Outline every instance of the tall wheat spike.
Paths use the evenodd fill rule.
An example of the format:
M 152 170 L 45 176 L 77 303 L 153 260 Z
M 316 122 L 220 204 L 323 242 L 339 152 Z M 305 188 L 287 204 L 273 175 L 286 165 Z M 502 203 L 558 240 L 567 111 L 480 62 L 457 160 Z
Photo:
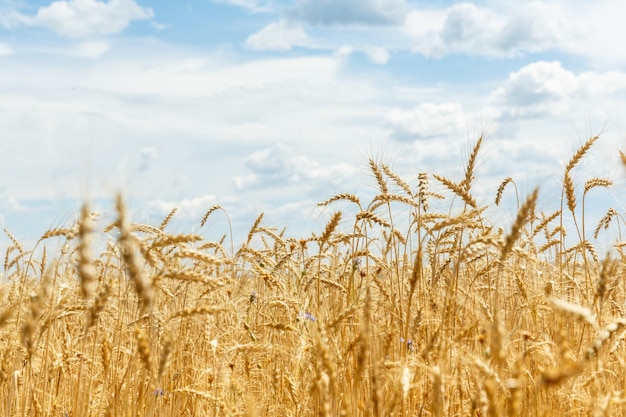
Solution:
M 534 213 L 539 190 L 535 189 L 527 198 L 525 202 L 520 209 L 510 232 L 506 237 L 504 245 L 501 252 L 500 260 L 503 261 L 510 252 L 521 233 L 522 228 L 533 214 Z
M 497 206 L 500 204 L 502 197 L 503 192 L 505 188 L 508 184 L 513 182 L 513 179 L 510 177 L 505 177 L 507 178 L 503 179 L 498 188 L 495 200 L 495 205 Z
M 574 154 L 571 158 L 566 166 L 565 172 L 570 172 L 580 161 L 584 155 L 588 152 L 592 145 L 599 139 L 599 134 L 588 139 Z
M 483 141 L 483 136 L 480 136 L 472 150 L 470 154 L 466 169 L 464 180 L 458 185 L 462 188 L 469 192 L 471 185 L 474 180 L 475 164 L 476 166 L 477 156 Z

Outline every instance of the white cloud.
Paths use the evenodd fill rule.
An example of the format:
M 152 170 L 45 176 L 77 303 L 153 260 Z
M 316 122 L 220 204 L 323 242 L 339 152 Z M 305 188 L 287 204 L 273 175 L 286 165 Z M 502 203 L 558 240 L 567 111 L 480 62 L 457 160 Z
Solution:
M 9 45 L 5 43 L 0 42 L 0 56 L 12 55 L 14 52 L 13 48 Z
M 511 73 L 505 85 L 495 90 L 490 97 L 494 105 L 500 108 L 504 115 L 510 117 L 539 117 L 560 114 L 571 110 L 574 105 L 583 105 L 587 102 L 595 102 L 604 97 L 626 89 L 626 74 L 618 72 L 587 72 L 577 75 L 563 67 L 561 63 L 557 61 L 548 62 L 540 61 L 528 65 L 515 72 Z
M 400 23 L 404 18 L 409 9 L 406 0 L 299 0 L 296 6 L 288 10 L 288 16 L 315 25 L 325 26 L 344 25 L 388 25 Z
M 154 21 L 152 21 L 151 24 L 155 29 L 161 31 L 172 27 L 170 26 L 172 25 L 168 24 L 161 23 Z
M 388 51 L 381 47 L 370 47 L 366 49 L 366 53 L 372 62 L 378 64 L 386 64 L 391 57 Z
M 431 9 L 414 9 L 408 13 L 404 22 L 403 29 L 408 36 L 420 42 L 426 42 L 425 37 L 437 35 L 441 31 L 445 24 L 447 14 L 445 10 Z
M 492 96 L 497 103 L 504 105 L 508 114 L 514 117 L 531 117 L 558 113 L 566 109 L 573 95 L 578 89 L 579 84 L 576 76 L 562 67 L 561 62 L 537 62 L 526 66 L 518 71 L 511 73 L 505 86 L 496 90 Z
M 366 55 L 371 62 L 376 64 L 383 65 L 387 63 L 391 59 L 391 55 L 388 50 L 382 47 L 378 46 L 369 46 L 360 48 L 349 45 L 343 45 L 333 51 L 333 55 L 339 58 L 344 60 L 351 55 L 356 52 L 360 52 Z
M 13 29 L 23 25 L 27 23 L 28 18 L 17 11 L 15 8 L 7 6 L 0 5 L 0 25 L 7 29 Z
M 346 45 L 342 45 L 342 46 L 338 48 L 334 51 L 334 55 L 340 57 L 346 57 L 350 55 L 354 52 L 354 48 L 352 46 Z
M 457 103 L 424 103 L 410 110 L 400 109 L 395 109 L 390 112 L 387 117 L 387 123 L 392 129 L 392 138 L 402 141 L 410 141 L 434 138 L 448 138 L 455 135 L 460 135 L 464 130 L 465 122 L 463 109 L 461 105 Z
M 592 71 L 590 72 L 581 73 L 578 78 L 582 91 L 589 97 L 613 94 L 625 89 L 626 89 L 626 73 L 617 71 L 599 72 Z
M 85 41 L 78 44 L 76 50 L 76 55 L 88 58 L 98 58 L 107 52 L 110 48 L 110 43 L 106 41 Z
M 347 163 L 339 163 L 323 166 L 306 156 L 298 154 L 292 149 L 282 144 L 278 144 L 251 154 L 246 158 L 246 166 L 251 172 L 250 174 L 233 177 L 233 183 L 238 190 L 247 190 L 254 188 L 282 187 L 293 185 L 302 184 L 312 189 L 316 189 L 322 184 L 338 184 L 355 174 L 356 169 Z
M 560 51 L 588 58 L 590 66 L 600 69 L 614 69 L 616 65 L 626 66 L 626 52 L 616 46 L 626 44 L 626 33 L 623 29 L 623 17 L 626 13 L 626 3 L 619 0 L 603 0 L 592 2 L 581 0 L 521 1 L 486 1 L 479 5 L 474 2 L 461 2 L 444 9 L 421 6 L 413 7 L 404 22 L 402 29 L 412 41 L 412 50 L 425 56 L 438 58 L 451 54 L 462 54 L 493 57 L 512 57 L 548 51 Z
M 479 7 L 471 3 L 461 3 L 455 4 L 444 11 L 423 10 L 414 10 L 407 18 L 405 24 L 405 32 L 414 39 L 413 50 L 429 57 L 439 57 L 454 53 L 500 57 L 509 57 L 531 52 L 539 52 L 556 48 L 562 40 L 582 35 L 579 30 L 567 27 L 557 6 L 540 2 L 530 2 L 518 8 L 507 2 L 508 8 L 501 10 Z
M 94 0 L 58 0 L 48 6 L 40 8 L 35 16 L 27 18 L 28 24 L 46 27 L 64 36 L 75 38 L 83 38 L 95 36 L 105 36 L 115 34 L 124 30 L 132 20 L 146 20 L 152 18 L 153 14 L 152 9 L 139 6 L 134 0 L 110 0 L 106 2 Z
M 369 60 L 375 64 L 383 65 L 387 63 L 391 58 L 391 54 L 385 48 L 378 46 L 368 46 L 360 48 L 349 45 L 343 45 L 333 51 L 333 55 L 340 59 L 344 59 L 356 52 L 360 52 L 366 55 Z
M 245 44 L 248 48 L 256 50 L 288 50 L 295 46 L 299 46 L 305 44 L 308 38 L 306 32 L 300 27 L 286 21 L 282 21 L 270 23 L 258 32 L 253 34 L 248 37 Z
M 618 46 L 626 44 L 626 33 L 623 29 L 623 18 L 626 14 L 626 3 L 620 0 L 606 0 L 590 2 L 586 1 L 575 1 L 559 0 L 555 2 L 560 5 L 561 15 L 570 27 L 577 28 L 580 36 L 561 38 L 560 47 L 565 51 L 589 58 L 589 64 L 594 67 L 603 69 L 626 65 L 626 51 Z

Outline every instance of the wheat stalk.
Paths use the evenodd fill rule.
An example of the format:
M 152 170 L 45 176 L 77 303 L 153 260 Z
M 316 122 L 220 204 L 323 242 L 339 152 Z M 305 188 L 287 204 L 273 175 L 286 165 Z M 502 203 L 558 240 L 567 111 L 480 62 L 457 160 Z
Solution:
M 472 150 L 470 154 L 468 162 L 466 168 L 465 176 L 462 182 L 459 184 L 461 188 L 469 192 L 472 183 L 474 179 L 474 174 L 476 161 L 478 153 L 483 141 L 483 136 L 480 136 Z
M 525 202 L 520 209 L 509 234 L 506 236 L 504 245 L 502 249 L 500 260 L 503 261 L 513 248 L 513 244 L 516 242 L 520 235 L 523 227 L 526 223 L 533 215 L 535 208 L 538 195 L 538 189 L 535 189 L 527 198 Z
M 381 164 L 381 166 L 386 175 L 396 183 L 408 196 L 412 198 L 413 194 L 411 190 L 409 185 L 399 176 L 394 172 L 385 164 Z
M 599 233 L 602 229 L 607 230 L 610 225 L 610 224 L 614 217 L 618 215 L 617 211 L 613 208 L 609 208 L 609 209 L 605 215 L 600 220 L 594 232 L 594 238 L 597 239 L 599 234 Z
M 382 194 L 388 194 L 388 189 L 387 185 L 377 164 L 371 159 L 369 161 L 369 165 L 372 172 L 373 173 L 378 185 L 380 190 Z
M 164 230 L 166 226 L 170 223 L 176 213 L 177 213 L 178 209 L 177 207 L 174 207 L 169 213 L 163 220 L 160 226 L 159 225 L 159 230 L 162 231 Z
M 467 205 L 475 209 L 477 208 L 477 204 L 475 200 L 471 195 L 467 189 L 463 185 L 457 184 L 441 176 L 434 174 L 433 176 L 445 186 L 455 194 L 461 198 Z
M 513 183 L 513 179 L 510 177 L 506 177 L 500 184 L 497 191 L 495 201 L 495 205 L 497 206 L 500 204 L 503 192 L 505 188 L 509 183 Z
M 595 142 L 599 139 L 599 134 L 588 139 L 574 154 L 571 158 L 566 166 L 565 172 L 570 172 L 580 161 L 582 158 L 588 151 Z

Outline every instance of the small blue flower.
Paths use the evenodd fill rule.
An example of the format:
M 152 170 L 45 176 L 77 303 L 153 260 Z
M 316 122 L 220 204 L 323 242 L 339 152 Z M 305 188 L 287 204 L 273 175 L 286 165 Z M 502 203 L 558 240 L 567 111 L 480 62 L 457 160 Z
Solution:
M 161 396 L 161 397 L 164 396 L 164 390 L 161 388 L 157 388 L 153 393 L 154 395 L 158 397 Z
M 411 352 L 413 353 L 415 350 L 414 344 L 412 339 L 408 339 L 410 340 L 406 341 L 407 349 Z M 400 336 L 400 340 L 403 344 L 405 343 L 405 339 L 401 337 Z
M 299 314 L 299 319 L 306 319 L 312 322 L 314 322 L 316 319 L 314 315 L 309 312 L 302 312 L 302 310 Z
M 415 351 L 412 339 L 409 339 L 407 342 L 407 347 L 409 351 L 413 353 Z

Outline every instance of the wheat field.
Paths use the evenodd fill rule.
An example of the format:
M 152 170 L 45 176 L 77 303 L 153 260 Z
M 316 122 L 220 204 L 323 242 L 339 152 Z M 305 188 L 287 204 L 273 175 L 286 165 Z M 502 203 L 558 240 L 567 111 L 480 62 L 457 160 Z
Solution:
M 324 229 L 296 238 L 257 217 L 240 248 L 228 248 L 229 237 L 211 242 L 196 234 L 171 234 L 166 231 L 176 209 L 158 225 L 132 223 L 122 196 L 117 196 L 113 223 L 102 228 L 86 203 L 74 225 L 47 230 L 33 248 L 26 248 L 5 229 L 11 244 L 6 253 L 0 283 L 0 416 L 15 416 L 533 416 L 626 416 L 626 281 L 621 227 L 626 223 L 622 214 L 610 207 L 594 228 L 585 223 L 585 199 L 593 198 L 593 188 L 612 186 L 611 179 L 591 178 L 578 184 L 573 173 L 599 137 L 594 135 L 573 154 L 562 171 L 562 194 L 555 197 L 560 210 L 544 213 L 537 204 L 541 189 L 522 196 L 508 226 L 496 227 L 473 195 L 475 169 L 483 139 L 479 138 L 471 150 L 461 180 L 423 172 L 413 179 L 402 179 L 389 166 L 370 160 L 369 167 L 379 190 L 369 203 L 352 194 L 340 194 L 320 203 L 330 217 Z M 504 178 L 488 206 L 495 207 L 518 193 L 514 178 Z M 612 247 L 604 254 L 597 254 L 595 239 L 612 235 Z M 224 208 L 214 205 L 198 223 L 203 227 L 210 215 L 228 219 Z M 626 164 L 625 154 L 614 156 Z

